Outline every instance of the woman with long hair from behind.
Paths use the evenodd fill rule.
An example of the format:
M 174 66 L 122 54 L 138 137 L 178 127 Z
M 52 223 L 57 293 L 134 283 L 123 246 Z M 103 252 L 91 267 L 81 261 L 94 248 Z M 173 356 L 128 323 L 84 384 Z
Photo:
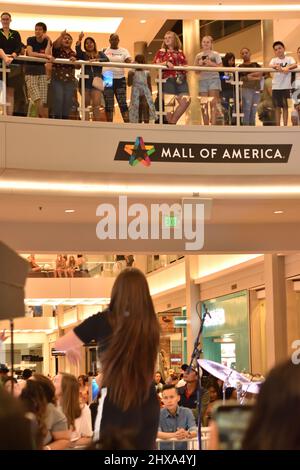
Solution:
M 100 359 L 103 372 L 103 382 L 95 426 L 95 439 L 101 438 L 108 430 L 118 433 L 125 430 L 134 434 L 133 443 L 135 449 L 154 449 L 159 420 L 159 405 L 156 395 L 153 379 L 159 344 L 159 323 L 155 313 L 146 278 L 142 272 L 135 268 L 126 268 L 118 276 L 113 286 L 109 308 L 104 312 L 91 316 L 70 332 L 56 342 L 56 347 L 66 351 L 69 358 L 78 359 L 80 355 L 80 346 L 93 340 L 97 340 L 99 345 Z
M 300 450 L 300 427 L 299 423 L 300 419 L 300 367 L 289 360 L 272 369 L 262 386 L 255 406 L 250 424 L 244 438 L 243 445 L 243 449 L 248 450 Z

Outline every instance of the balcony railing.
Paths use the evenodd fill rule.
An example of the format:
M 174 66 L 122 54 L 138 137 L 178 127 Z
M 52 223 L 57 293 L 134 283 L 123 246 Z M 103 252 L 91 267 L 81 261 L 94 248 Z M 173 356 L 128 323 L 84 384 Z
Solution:
M 187 66 L 183 67 L 173 67 L 179 78 L 183 71 L 187 73 L 192 104 L 184 114 L 185 119 L 178 122 L 182 124 L 202 124 L 203 120 L 207 125 L 210 121 L 204 118 L 210 107 L 215 107 L 216 118 L 214 124 L 235 126 L 248 125 L 261 125 L 257 118 L 260 117 L 264 125 L 276 125 L 275 111 L 271 104 L 271 95 L 265 106 L 262 100 L 263 78 L 258 89 L 253 94 L 253 100 L 249 105 L 251 109 L 246 109 L 247 101 L 244 95 L 247 88 L 244 83 L 245 81 L 241 75 L 257 72 L 261 74 L 272 73 L 282 73 L 271 68 L 224 67 L 211 67 Z M 73 61 L 62 59 L 57 59 L 50 63 L 74 65 L 81 69 L 77 78 L 81 78 L 79 112 L 79 118 L 83 121 L 89 120 L 89 114 L 90 108 L 85 106 L 86 98 L 85 80 L 88 76 L 85 69 L 89 66 L 107 68 L 116 68 L 147 70 L 153 74 L 157 73 L 156 88 L 151 94 L 156 98 L 156 115 L 158 124 L 166 123 L 167 106 L 176 106 L 176 96 L 163 94 L 163 85 L 166 81 L 163 77 L 163 70 L 170 70 L 164 65 L 125 63 Z M 225 96 L 220 93 L 220 98 L 205 96 L 199 96 L 196 89 L 198 85 L 195 75 L 200 72 L 208 72 L 212 73 L 223 72 L 231 94 Z M 292 89 L 291 94 L 287 101 L 289 108 L 289 119 L 288 124 L 298 125 L 300 121 L 300 89 Z M 4 116 L 8 114 L 9 103 L 7 101 L 6 85 L 11 69 L 3 60 L 1 69 L 2 75 L 2 85 L 0 89 L 0 107 Z M 22 68 L 22 62 L 36 62 L 47 63 L 45 59 L 22 56 L 17 57 L 18 66 Z M 193 116 L 195 109 L 201 111 L 199 117 Z M 250 122 L 246 121 L 246 114 L 251 115 Z M 293 73 L 300 73 L 300 68 L 293 69 Z

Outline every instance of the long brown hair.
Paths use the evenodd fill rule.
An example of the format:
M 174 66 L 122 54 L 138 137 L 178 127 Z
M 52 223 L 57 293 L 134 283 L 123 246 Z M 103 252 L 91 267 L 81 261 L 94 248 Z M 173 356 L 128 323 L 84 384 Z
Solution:
M 113 331 L 108 348 L 101 356 L 101 360 L 103 372 L 103 382 L 109 390 L 109 396 L 113 403 L 124 411 L 135 405 L 140 405 L 148 398 L 158 352 L 159 342 L 159 325 L 150 294 L 147 281 L 143 273 L 135 268 L 126 268 L 119 274 L 112 288 L 109 319 Z
M 33 380 L 37 381 L 42 387 L 44 391 L 44 393 L 48 403 L 52 403 L 56 406 L 57 402 L 55 394 L 55 387 L 52 381 L 47 377 L 41 374 L 35 373 L 33 375 Z
M 300 450 L 300 429 L 299 425 L 300 417 L 300 366 L 289 360 L 272 369 L 262 386 L 256 403 L 250 424 L 244 438 L 243 449 L 248 450 Z
M 46 415 L 47 417 L 47 405 L 48 403 L 42 385 L 38 381 L 34 380 L 27 380 L 26 385 L 23 389 L 20 396 L 21 401 L 24 405 L 26 411 L 34 414 L 36 418 L 38 429 L 38 447 L 42 449 L 42 443 L 44 438 L 47 434 Z
M 74 375 L 67 373 L 59 372 L 62 377 L 61 384 L 61 404 L 63 412 L 66 416 L 69 428 L 75 428 L 75 419 L 79 418 L 81 414 L 81 410 L 79 398 L 79 383 Z

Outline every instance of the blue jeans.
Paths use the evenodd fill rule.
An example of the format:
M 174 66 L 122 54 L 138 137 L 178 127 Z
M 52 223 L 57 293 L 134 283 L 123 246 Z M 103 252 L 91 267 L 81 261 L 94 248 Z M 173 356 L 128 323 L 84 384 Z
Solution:
M 242 111 L 244 115 L 243 120 L 243 125 L 249 125 L 254 126 L 255 124 L 255 119 L 257 107 L 258 103 L 260 99 L 260 91 L 248 88 L 242 88 Z
M 53 104 L 53 117 L 56 119 L 68 119 L 71 111 L 73 99 L 75 88 L 75 82 L 64 82 L 60 80 L 53 79 L 51 83 L 52 88 Z

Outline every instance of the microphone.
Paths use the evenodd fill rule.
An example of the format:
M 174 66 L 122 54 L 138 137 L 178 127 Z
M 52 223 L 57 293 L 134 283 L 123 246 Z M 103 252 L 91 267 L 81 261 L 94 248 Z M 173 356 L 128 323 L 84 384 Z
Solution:
M 207 308 L 205 304 L 203 304 L 205 312 L 205 314 L 209 316 L 210 320 L 211 319 L 211 315 Z

